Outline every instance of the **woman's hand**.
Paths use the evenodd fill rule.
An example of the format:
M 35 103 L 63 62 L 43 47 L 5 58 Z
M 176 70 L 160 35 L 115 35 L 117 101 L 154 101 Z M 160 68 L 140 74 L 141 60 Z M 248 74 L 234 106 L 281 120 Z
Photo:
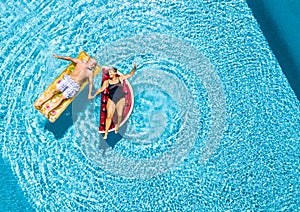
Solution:
M 93 100 L 91 99 L 95 98 L 95 95 L 93 96 L 89 94 L 88 97 L 89 100 Z

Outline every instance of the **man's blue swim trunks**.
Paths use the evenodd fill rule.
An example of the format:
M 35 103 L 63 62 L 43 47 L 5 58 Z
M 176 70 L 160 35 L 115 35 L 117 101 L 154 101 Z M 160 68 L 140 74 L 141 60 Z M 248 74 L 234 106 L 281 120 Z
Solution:
M 65 74 L 64 77 L 64 79 L 60 81 L 57 85 L 57 88 L 62 92 L 64 96 L 68 99 L 76 95 L 76 94 L 80 89 L 80 85 L 73 80 L 69 75 Z

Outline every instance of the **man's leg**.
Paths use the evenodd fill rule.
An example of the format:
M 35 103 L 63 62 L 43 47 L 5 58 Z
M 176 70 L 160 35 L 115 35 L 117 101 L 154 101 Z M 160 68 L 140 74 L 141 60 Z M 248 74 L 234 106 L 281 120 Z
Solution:
M 51 110 L 48 112 L 47 117 L 49 117 L 51 112 L 57 108 L 65 99 L 68 99 L 63 95 L 62 94 L 52 106 Z
M 57 88 L 51 91 L 52 92 L 47 93 L 44 99 L 39 102 L 35 103 L 35 104 L 34 106 L 38 108 L 41 108 L 45 102 L 46 102 L 50 99 L 56 94 L 61 91 Z

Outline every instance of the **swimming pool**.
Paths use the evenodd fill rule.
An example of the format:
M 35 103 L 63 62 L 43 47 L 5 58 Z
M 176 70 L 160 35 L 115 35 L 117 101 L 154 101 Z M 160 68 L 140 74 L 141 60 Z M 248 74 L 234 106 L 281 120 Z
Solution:
M 1 203 L 6 210 L 69 211 L 95 210 L 102 211 L 150 211 L 174 210 L 186 211 L 259 210 L 299 210 L 299 143 L 300 125 L 299 102 L 288 83 L 245 1 L 139 1 L 63 1 L 33 1 L 1 2 L 1 82 L 1 146 L 3 162 L 1 168 L 6 170 L 2 187 L 3 199 Z M 69 63 L 52 58 L 52 53 L 76 56 L 82 49 L 97 58 L 99 64 L 114 65 L 127 74 L 134 60 L 139 66 L 136 75 L 130 80 L 135 91 L 135 108 L 120 139 L 111 150 L 108 146 L 103 147 L 103 141 L 97 133 L 99 100 L 86 101 L 87 91 L 83 91 L 57 122 L 51 124 L 33 108 L 32 103 L 46 87 Z M 95 87 L 100 87 L 100 81 L 97 77 Z

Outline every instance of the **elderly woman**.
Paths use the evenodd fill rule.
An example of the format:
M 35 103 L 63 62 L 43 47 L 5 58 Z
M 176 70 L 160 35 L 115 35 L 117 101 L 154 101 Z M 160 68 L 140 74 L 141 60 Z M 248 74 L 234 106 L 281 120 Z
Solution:
M 113 115 L 116 110 L 118 118 L 117 124 L 115 127 L 115 132 L 117 135 L 119 128 L 120 124 L 122 120 L 123 111 L 125 106 L 125 100 L 123 90 L 123 81 L 133 76 L 136 70 L 136 65 L 137 64 L 133 63 L 134 67 L 129 74 L 120 76 L 117 74 L 117 70 L 116 68 L 112 68 L 108 69 L 109 79 L 104 81 L 102 87 L 91 97 L 94 98 L 99 94 L 105 90 L 107 87 L 109 91 L 109 96 L 106 107 L 107 113 L 107 115 L 105 123 L 105 133 L 103 138 L 107 140 L 108 131 L 110 127 L 112 120 Z

